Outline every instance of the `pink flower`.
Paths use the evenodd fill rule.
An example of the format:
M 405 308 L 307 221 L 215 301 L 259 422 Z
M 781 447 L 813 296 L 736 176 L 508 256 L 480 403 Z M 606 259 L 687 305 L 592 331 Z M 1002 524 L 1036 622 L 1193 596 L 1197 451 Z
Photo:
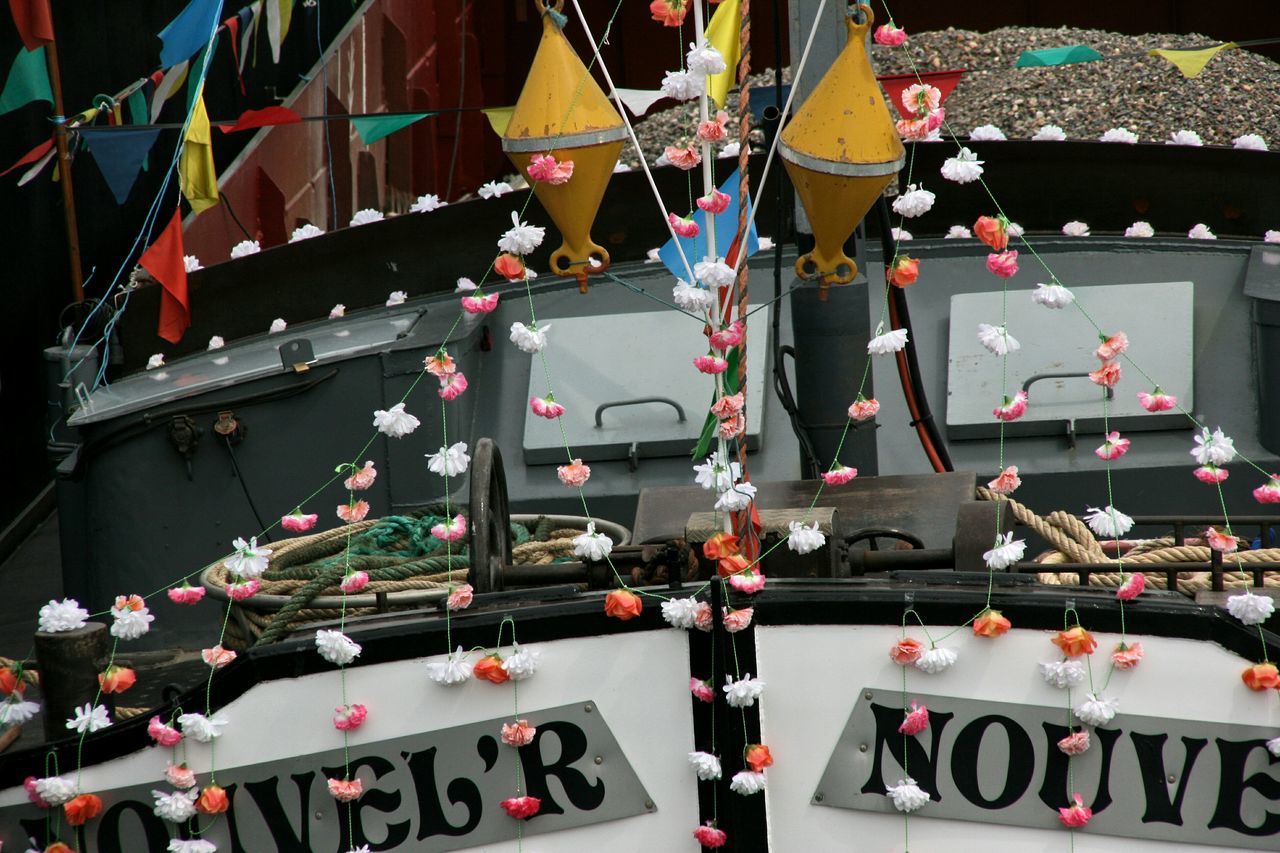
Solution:
M 714 118 L 700 123 L 697 129 L 697 136 L 700 141 L 712 143 L 724 140 L 727 135 L 726 125 L 729 118 L 728 113 L 722 110 L 717 112 Z M 723 210 L 714 212 L 719 213 Z
M 468 389 L 468 383 L 466 377 L 461 371 L 440 377 L 439 381 L 438 396 L 447 401 L 453 401 Z
M 203 661 L 211 667 L 216 669 L 221 668 L 229 664 L 235 660 L 237 656 L 236 652 L 232 650 L 224 649 L 220 643 L 211 648 L 203 649 L 201 653 Z
M 712 375 L 722 373 L 728 368 L 728 362 L 723 358 L 709 354 L 707 355 L 695 357 L 693 361 L 694 366 L 702 373 Z
M 718 427 L 719 436 L 725 439 L 732 439 L 742 434 L 745 430 L 745 415 L 738 414 L 721 421 Z
M 1134 642 L 1131 646 L 1123 643 L 1118 644 L 1112 655 L 1112 661 L 1117 669 L 1127 670 L 1136 667 L 1143 657 L 1144 652 L 1140 642 Z
M 366 586 L 369 582 L 369 577 L 367 572 L 360 570 L 348 573 L 344 576 L 339 585 L 341 590 L 347 594 L 353 594 L 358 592 Z
M 1204 534 L 1211 548 L 1224 554 L 1228 554 L 1236 552 L 1238 547 L 1238 542 L 1235 536 L 1228 533 L 1223 533 L 1213 527 L 1209 527 Z
M 710 335 L 710 345 L 715 349 L 722 351 L 741 344 L 745 334 L 745 329 L 741 321 L 734 321 L 728 328 L 722 329 Z
M 502 800 L 499 805 L 511 817 L 517 819 L 526 819 L 537 814 L 540 808 L 540 798 L 530 796 L 519 796 Z
M 681 217 L 673 212 L 668 214 L 668 221 L 672 229 L 678 236 L 686 238 L 693 238 L 698 236 L 700 232 L 700 226 L 690 217 Z
M 1177 404 L 1177 396 L 1166 394 L 1157 386 L 1152 393 L 1138 392 L 1137 396 L 1143 408 L 1152 413 L 1174 409 Z
M 1090 735 L 1087 730 L 1083 729 L 1082 730 L 1073 732 L 1067 736 L 1058 741 L 1057 745 L 1060 751 L 1068 755 L 1078 755 L 1083 753 L 1089 749 L 1090 745 Z
M 666 146 L 664 153 L 668 161 L 679 168 L 687 171 L 696 168 L 701 162 L 701 155 L 696 146 L 691 143 L 682 147 L 676 146 Z
M 565 410 L 564 406 L 555 402 L 553 394 L 545 398 L 537 397 L 530 397 L 530 407 L 532 412 L 536 415 L 549 419 L 554 419 L 564 414 Z
M 1074 803 L 1068 807 L 1062 807 L 1058 809 L 1061 823 L 1068 828 L 1080 828 L 1088 824 L 1092 817 L 1092 810 L 1084 805 L 1080 794 L 1076 792 L 1073 796 Z
M 27 776 L 23 784 L 27 794 L 28 800 L 33 804 L 41 808 L 50 808 L 50 804 L 44 801 L 39 794 L 36 787 L 37 779 L 33 776 Z
M 727 418 L 741 413 L 744 407 L 744 396 L 743 391 L 733 395 L 725 395 L 710 406 L 710 412 L 720 418 Z
M 503 724 L 501 728 L 501 740 L 506 744 L 517 748 L 528 745 L 532 742 L 536 734 L 536 727 L 529 725 L 526 719 L 518 719 L 514 724 Z
M 988 254 L 986 264 L 988 271 L 999 277 L 1007 279 L 1016 274 L 1018 270 L 1017 258 L 1019 253 L 1015 250 L 1007 250 L 1002 252 Z
M 898 730 L 902 734 L 913 736 L 927 729 L 929 724 L 929 716 L 927 707 L 918 704 L 913 699 L 910 711 L 905 712 L 904 720 Z
M 359 798 L 363 791 L 362 781 L 358 778 L 353 780 L 340 780 L 331 778 L 327 780 L 329 792 L 336 800 L 343 802 L 350 802 Z
M 313 528 L 316 524 L 318 520 L 318 514 L 302 514 L 299 508 L 292 513 L 281 517 L 281 525 L 283 529 L 292 532 L 304 532 Z M 173 598 L 172 593 L 169 597 Z
M 731 633 L 735 633 L 745 629 L 750 626 L 753 616 L 753 608 L 731 609 L 724 613 L 722 620 L 724 626 L 727 632 Z
M 206 589 L 203 587 L 193 587 L 184 581 L 183 586 L 169 589 L 167 592 L 169 598 L 173 603 L 187 605 L 194 604 L 200 601 L 206 595 Z
M 730 196 L 714 188 L 709 194 L 696 200 L 696 205 L 702 210 L 711 214 L 716 215 L 724 212 L 728 208 L 730 201 Z
M 1228 470 L 1211 464 L 1209 464 L 1194 469 L 1193 474 L 1200 482 L 1208 484 L 1215 484 L 1223 482 L 1228 478 L 1229 474 Z
M 561 185 L 565 183 L 571 178 L 574 168 L 573 161 L 566 160 L 558 163 L 552 155 L 533 156 L 530 165 L 526 168 L 532 182 L 543 182 L 553 185 Z
M 366 490 L 372 486 L 377 476 L 377 472 L 372 461 L 367 461 L 362 469 L 356 469 L 352 475 L 344 481 L 344 488 L 351 490 Z
M 1021 481 L 1018 475 L 1018 470 L 1017 466 L 1008 466 L 994 479 L 988 483 L 988 488 L 993 492 L 1003 495 L 1007 495 L 1011 494 L 1021 485 Z
M 1127 601 L 1135 599 L 1144 591 L 1146 583 L 1145 576 L 1142 572 L 1135 572 L 1128 575 L 1123 584 L 1117 589 L 1116 598 L 1122 600 Z
M 856 400 L 848 407 L 848 415 L 852 420 L 860 422 L 869 420 L 877 415 L 881 405 L 874 398 L 868 399 L 860 394 Z
M 336 508 L 336 515 L 346 523 L 354 523 L 362 521 L 367 515 L 370 509 L 369 502 L 360 500 L 341 505 Z
M 194 772 L 189 769 L 185 763 L 177 765 L 169 764 L 165 771 L 165 777 L 168 782 L 176 788 L 186 790 L 195 786 L 197 781 Z
M 899 134 L 906 140 L 925 140 L 932 131 L 929 121 L 925 118 L 912 118 L 910 119 L 900 119 L 896 121 L 895 126 Z
M 149 736 L 161 746 L 170 747 L 174 746 L 182 740 L 182 733 L 177 729 L 163 722 L 159 715 L 150 718 L 147 730 Z
M 690 678 L 689 684 L 692 695 L 701 701 L 708 703 L 713 702 L 715 696 L 713 688 L 709 681 L 702 680 L 695 678 Z
M 704 632 L 710 632 L 712 629 L 712 610 L 709 602 L 703 601 L 699 601 L 695 610 L 694 627 Z
M 856 478 L 858 472 L 856 468 L 846 467 L 838 461 L 832 469 L 822 474 L 822 477 L 826 485 L 831 486 L 843 485 Z
M 1128 349 L 1129 342 L 1126 333 L 1120 331 L 1104 339 L 1095 351 L 1095 355 L 1104 362 L 1112 360 Z
M 1119 431 L 1113 431 L 1106 436 L 1103 444 L 1094 450 L 1095 454 L 1098 458 L 1109 461 L 1117 459 L 1124 455 L 1128 450 L 1131 443 L 1129 439 L 1121 438 Z
M 366 720 L 368 713 L 367 707 L 362 704 L 352 704 L 336 707 L 333 719 L 333 724 L 336 729 L 344 731 L 354 730 L 362 725 Z
M 237 602 L 246 600 L 256 595 L 261 588 L 261 583 L 257 578 L 227 584 L 226 589 L 227 594 L 230 599 Z
M 488 314 L 495 310 L 499 302 L 500 294 L 496 293 L 491 294 L 469 295 L 461 298 L 461 305 L 466 312 L 473 314 Z
M 716 849 L 723 847 L 727 842 L 727 834 L 715 826 L 710 821 L 705 824 L 696 828 L 693 832 L 693 837 L 703 848 Z
M 729 584 L 736 590 L 745 594 L 756 594 L 764 588 L 766 578 L 762 573 L 750 569 L 731 575 L 728 579 Z
M 925 115 L 937 111 L 941 105 L 941 91 L 935 87 L 927 84 L 917 83 L 906 88 L 901 95 L 901 102 L 906 111 L 912 115 L 921 114 Z
M 1025 413 L 1028 403 L 1028 397 L 1025 391 L 1019 390 L 1011 400 L 1006 396 L 1002 405 L 993 410 L 993 414 L 998 420 L 1009 422 L 1016 420 Z
M 1116 362 L 1109 362 L 1104 364 L 1097 370 L 1089 373 L 1089 379 L 1098 385 L 1110 388 L 1114 388 L 1121 377 L 1121 368 Z
M 873 39 L 876 44 L 892 47 L 901 46 L 907 39 L 906 31 L 897 27 L 891 22 L 882 25 L 874 30 Z
M 442 350 L 435 355 L 427 357 L 424 362 L 424 365 L 429 374 L 439 377 L 456 372 L 456 365 L 454 360 L 446 351 Z
M 590 467 L 584 464 L 580 458 L 574 458 L 570 464 L 557 467 L 557 474 L 561 482 L 566 486 L 579 487 L 586 483 L 590 476 L 591 471 Z
M 1280 475 L 1272 474 L 1267 482 L 1253 490 L 1253 495 L 1256 501 L 1260 503 L 1267 504 L 1280 503 Z
M 450 590 L 447 600 L 447 606 L 450 611 L 456 611 L 464 609 L 472 603 L 474 593 L 471 585 L 465 583 L 455 587 Z
M 437 524 L 431 528 L 431 535 L 438 540 L 446 542 L 456 542 L 466 536 L 468 528 L 466 518 L 459 513 L 453 518 Z

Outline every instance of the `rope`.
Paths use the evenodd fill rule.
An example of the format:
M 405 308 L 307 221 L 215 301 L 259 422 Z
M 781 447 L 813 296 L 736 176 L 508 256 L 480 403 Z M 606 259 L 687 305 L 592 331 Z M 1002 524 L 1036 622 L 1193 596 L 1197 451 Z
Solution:
M 1055 511 L 1045 519 L 1024 505 L 1006 496 L 1000 495 L 985 487 L 978 487 L 977 496 L 980 500 L 995 501 L 1004 501 L 1018 522 L 1033 530 L 1074 563 L 1096 563 L 1111 562 L 1089 528 L 1074 515 L 1061 511 Z

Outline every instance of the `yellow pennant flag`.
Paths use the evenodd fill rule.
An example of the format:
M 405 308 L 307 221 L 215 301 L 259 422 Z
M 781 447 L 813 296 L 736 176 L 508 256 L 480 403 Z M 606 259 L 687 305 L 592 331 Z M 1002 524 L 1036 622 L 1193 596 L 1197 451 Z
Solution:
M 213 159 L 211 129 L 201 91 L 196 98 L 191 119 L 187 129 L 179 163 L 179 176 L 181 190 L 197 214 L 219 203 L 219 195 Z
M 1238 47 L 1234 42 L 1228 42 L 1213 47 L 1196 50 L 1154 49 L 1150 50 L 1148 55 L 1162 57 L 1177 67 L 1186 78 L 1193 78 L 1199 75 L 1211 59 L 1220 51 Z
M 504 135 L 510 121 L 515 106 L 510 107 L 492 108 L 483 109 L 482 111 L 486 117 L 494 131 L 500 137 Z
M 705 36 L 708 43 L 719 51 L 726 63 L 726 70 L 708 78 L 708 94 L 720 108 L 724 108 L 729 91 L 736 83 L 737 67 L 740 56 L 740 43 L 741 11 L 740 0 L 724 0 L 712 16 L 705 29 Z

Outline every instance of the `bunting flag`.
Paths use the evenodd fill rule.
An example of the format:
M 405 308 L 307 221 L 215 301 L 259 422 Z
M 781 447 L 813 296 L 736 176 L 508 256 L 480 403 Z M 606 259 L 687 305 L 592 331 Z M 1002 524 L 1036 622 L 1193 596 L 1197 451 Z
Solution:
M 87 128 L 80 131 L 102 175 L 119 205 L 125 203 L 151 148 L 160 134 L 159 128 L 113 130 Z
M 181 190 L 197 214 L 219 203 L 217 176 L 214 167 L 210 124 L 201 92 L 197 96 L 185 136 L 178 167 Z
M 1220 51 L 1238 47 L 1234 42 L 1228 42 L 1211 47 L 1197 50 L 1155 49 L 1149 50 L 1148 55 L 1164 58 L 1178 68 L 1185 78 L 1194 78 L 1200 74 L 1211 59 Z
M 239 48 L 237 56 L 237 72 L 242 76 L 246 61 L 253 53 L 251 42 L 258 26 L 260 19 L 263 0 L 255 0 L 257 1 L 242 9 L 239 14 L 241 31 Z
M 721 108 L 725 107 L 729 90 L 736 84 L 738 63 L 740 56 L 740 41 L 741 13 L 740 0 L 723 0 L 707 24 L 705 30 L 705 37 L 708 43 L 719 51 L 726 63 L 726 70 L 708 78 L 708 94 Z
M 172 218 L 155 242 L 143 253 L 138 262 L 160 285 L 162 289 L 157 334 L 165 340 L 176 344 L 190 324 L 187 279 L 184 257 L 180 212 L 176 207 Z
M 49 0 L 9 0 L 10 10 L 24 47 L 30 52 L 54 41 L 53 25 Z
M 20 167 L 39 160 L 46 154 L 51 152 L 54 146 L 54 140 L 52 136 L 49 139 L 41 143 L 21 157 L 21 158 L 9 167 L 0 173 L 0 177 L 6 175 Z
M 429 112 L 401 115 L 356 117 L 350 119 L 357 132 L 366 146 L 371 144 L 420 120 L 435 114 Z
M 21 49 L 13 62 L 3 89 L 0 93 L 0 114 L 8 113 L 30 103 L 38 101 L 53 103 L 44 46 L 31 50 Z
M 155 124 L 165 104 L 181 87 L 186 80 L 189 68 L 189 60 L 185 60 L 168 69 L 157 83 L 152 99 L 150 114 L 150 123 Z
M 485 116 L 495 133 L 500 137 L 504 135 L 508 126 L 515 107 L 510 105 L 509 107 L 487 108 L 481 110 Z
M 169 68 L 190 58 L 210 41 L 223 0 L 190 0 L 189 4 L 158 34 L 163 43 L 160 55 L 161 67 Z
M 56 157 L 57 150 L 51 143 L 45 152 L 22 176 L 17 182 L 16 187 L 22 187 L 32 180 Z M 58 179 L 57 167 L 55 167 L 53 177 L 55 181 Z
M 693 219 L 699 226 L 699 235 L 691 238 L 680 237 L 668 240 L 658 253 L 658 257 L 677 279 L 686 279 L 688 275 L 675 242 L 677 238 L 685 256 L 691 266 L 709 255 L 706 231 L 706 212 L 699 209 L 694 212 Z M 738 225 L 738 196 L 739 174 L 737 169 L 718 188 L 728 195 L 730 200 L 726 210 L 715 216 L 714 222 L 716 230 L 718 250 L 723 253 L 734 241 Z M 755 255 L 759 248 L 758 236 L 753 222 L 747 235 L 747 256 Z
M 249 38 L 255 25 L 257 10 L 262 5 L 260 1 L 243 8 L 235 15 L 226 19 L 223 23 L 230 36 L 230 45 L 237 70 L 238 82 L 243 95 L 246 91 L 243 75 L 244 57 L 249 52 Z M 241 27 L 246 28 L 242 40 Z
M 648 90 L 619 88 L 615 90 L 620 99 L 630 112 L 637 117 L 643 116 L 656 102 L 668 96 L 660 90 Z
M 218 129 L 223 133 L 232 133 L 262 127 L 298 123 L 302 123 L 302 117 L 292 109 L 280 106 L 271 106 L 258 110 L 248 110 L 241 114 L 233 125 L 219 124 Z
M 289 30 L 291 21 L 293 4 L 294 0 L 264 0 L 266 7 L 267 32 L 272 54 L 273 62 L 279 64 L 281 46 Z
M 1015 67 L 1052 66 L 1093 61 L 1103 59 L 1102 55 L 1095 50 L 1085 45 L 1077 45 L 1022 52 L 1017 61 Z

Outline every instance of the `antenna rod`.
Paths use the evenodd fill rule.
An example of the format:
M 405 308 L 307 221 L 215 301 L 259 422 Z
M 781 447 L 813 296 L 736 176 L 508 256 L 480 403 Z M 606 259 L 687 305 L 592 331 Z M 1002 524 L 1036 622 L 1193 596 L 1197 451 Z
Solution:
M 46 58 L 54 102 L 55 139 L 59 176 L 63 198 L 73 296 L 76 303 L 83 303 L 85 299 L 79 241 L 70 162 L 67 141 L 67 133 L 56 44 L 55 39 L 46 45 Z

